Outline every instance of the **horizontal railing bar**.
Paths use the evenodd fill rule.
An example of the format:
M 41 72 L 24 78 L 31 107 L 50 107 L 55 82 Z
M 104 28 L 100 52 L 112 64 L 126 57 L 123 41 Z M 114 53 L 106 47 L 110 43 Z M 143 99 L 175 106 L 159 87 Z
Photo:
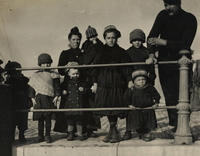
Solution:
M 16 70 L 34 70 L 49 69 L 55 69 L 70 68 L 84 68 L 99 67 L 105 67 L 120 66 L 124 66 L 139 65 L 146 65 L 146 63 L 144 62 L 137 62 L 133 63 L 126 63 L 110 64 L 100 64 L 86 65 L 70 66 L 65 66 L 49 67 L 30 67 L 16 68 Z M 161 61 L 159 62 L 157 63 L 159 64 L 175 64 L 179 61 Z
M 63 112 L 78 111 L 104 111 L 108 110 L 112 111 L 121 110 L 133 110 L 132 108 L 126 107 L 122 107 L 118 108 L 86 108 L 70 109 L 36 109 L 20 110 L 15 110 L 15 112 Z M 176 109 L 176 106 L 161 106 L 163 107 L 159 106 L 161 107 L 157 107 L 157 109 Z M 152 107 L 138 108 L 136 106 L 136 110 L 152 109 L 153 109 Z

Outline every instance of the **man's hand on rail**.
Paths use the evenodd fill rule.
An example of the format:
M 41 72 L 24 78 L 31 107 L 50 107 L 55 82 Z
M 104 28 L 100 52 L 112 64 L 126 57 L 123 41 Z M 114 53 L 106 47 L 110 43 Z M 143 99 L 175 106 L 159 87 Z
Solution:
M 149 58 L 146 60 L 146 64 L 156 64 L 157 63 L 157 59 L 155 58 L 154 54 L 149 54 Z
M 149 38 L 148 40 L 148 44 L 152 45 L 165 46 L 166 46 L 167 42 L 168 41 L 160 38 L 152 37 L 154 38 Z
M 132 105 L 129 105 L 129 108 L 133 109 L 131 110 L 136 110 L 136 107 Z
M 97 89 L 97 83 L 93 83 L 95 84 L 91 87 L 92 93 L 96 93 Z

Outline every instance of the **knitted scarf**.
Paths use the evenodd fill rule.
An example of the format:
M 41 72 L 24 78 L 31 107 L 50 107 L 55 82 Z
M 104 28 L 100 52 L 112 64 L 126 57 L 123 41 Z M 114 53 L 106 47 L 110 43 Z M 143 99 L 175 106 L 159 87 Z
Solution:
M 37 73 L 36 71 L 30 79 L 29 84 L 35 91 L 37 96 L 38 93 L 49 96 L 54 97 L 54 84 L 53 79 L 55 78 L 59 78 L 59 75 L 55 73 L 53 73 L 46 71 L 38 71 Z

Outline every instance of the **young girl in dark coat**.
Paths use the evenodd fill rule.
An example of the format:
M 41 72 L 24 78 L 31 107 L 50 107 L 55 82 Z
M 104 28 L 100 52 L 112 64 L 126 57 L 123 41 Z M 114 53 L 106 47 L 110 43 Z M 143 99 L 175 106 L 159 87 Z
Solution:
M 74 68 L 70 68 L 66 70 L 66 72 L 68 76 L 64 81 L 62 84 L 63 95 L 65 95 L 62 100 L 64 100 L 65 106 L 64 105 L 65 110 L 67 108 L 71 109 L 74 108 L 84 108 L 84 107 L 88 102 L 88 93 L 91 87 L 86 81 L 82 81 L 79 79 L 80 73 L 78 69 Z M 72 141 L 74 138 L 75 137 L 74 132 L 74 125 L 76 125 L 77 132 L 78 136 L 77 139 L 81 141 L 82 141 L 85 139 L 83 133 L 83 127 L 84 113 L 81 111 L 68 111 L 70 112 L 65 112 L 66 120 L 67 118 L 68 130 L 68 134 L 69 132 L 67 139 L 68 141 Z M 66 65 L 69 66 L 76 66 L 79 64 L 76 62 L 70 62 Z
M 139 133 L 139 137 L 143 139 L 145 141 L 151 141 L 150 131 L 154 130 L 157 126 L 157 122 L 154 109 L 155 109 L 156 109 L 159 103 L 160 97 L 160 96 L 156 89 L 151 85 L 147 83 L 148 77 L 148 73 L 144 70 L 137 70 L 132 73 L 132 80 L 134 85 L 132 89 L 128 88 L 125 93 L 124 97 L 125 103 L 128 106 L 134 110 L 132 111 L 128 111 L 128 114 L 126 126 L 126 132 L 129 132 L 131 135 L 131 130 L 135 130 Z M 138 110 L 135 108 L 145 108 L 148 107 L 152 107 L 153 109 L 142 109 Z
M 93 76 L 93 83 L 94 81 L 93 91 L 96 92 L 96 96 L 94 108 L 102 108 L 119 107 L 123 107 L 125 106 L 123 102 L 123 95 L 129 81 L 131 81 L 131 78 L 126 67 L 119 67 L 115 66 L 117 67 L 109 67 L 95 68 Z M 115 26 L 111 25 L 110 25 L 105 28 L 104 33 L 103 35 L 106 42 L 101 52 L 95 56 L 94 64 L 106 64 L 125 63 L 130 62 L 130 59 L 128 55 L 124 49 L 120 47 L 117 43 L 118 38 L 121 37 L 121 33 L 117 30 Z M 104 142 L 108 142 L 113 143 L 120 141 L 120 138 L 117 129 L 117 123 L 118 117 L 122 116 L 124 112 L 125 111 L 96 111 L 95 114 L 101 116 L 107 116 L 110 124 L 110 128 L 109 132 L 103 140 Z
M 9 61 L 5 66 L 5 70 L 7 71 L 7 75 L 8 75 L 7 79 L 5 83 L 8 84 L 12 86 L 12 106 L 13 110 L 25 110 L 31 108 L 29 94 L 29 87 L 28 83 L 29 79 L 22 74 L 21 70 L 14 70 L 17 68 L 21 68 L 21 66 L 18 62 L 12 61 L 14 62 Z M 19 141 L 21 142 L 25 142 L 27 141 L 24 135 L 25 130 L 29 129 L 28 128 L 27 122 L 28 118 L 28 112 L 13 112 L 12 121 L 12 132 L 13 142 L 15 139 L 15 132 L 16 126 L 18 126 L 19 132 Z
M 60 95 L 60 75 L 56 72 L 52 70 L 46 69 L 41 69 L 33 74 L 33 75 L 30 79 L 29 83 L 30 87 L 30 93 L 29 93 L 33 103 L 34 107 L 34 109 L 54 109 L 56 105 Z M 38 120 L 38 142 L 40 142 L 44 141 L 44 121 L 45 123 L 45 131 L 46 129 L 45 140 L 48 144 L 49 143 L 51 142 L 50 132 L 51 130 L 51 126 L 52 112 L 34 112 L 33 115 L 33 120 Z M 41 67 L 50 67 L 53 60 L 52 60 L 50 55 L 46 53 L 43 53 L 39 55 L 38 60 L 38 65 Z

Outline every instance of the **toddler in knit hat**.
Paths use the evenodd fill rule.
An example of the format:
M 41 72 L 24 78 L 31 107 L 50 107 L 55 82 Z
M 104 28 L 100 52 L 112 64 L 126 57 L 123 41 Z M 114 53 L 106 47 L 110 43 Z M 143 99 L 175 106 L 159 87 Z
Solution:
M 85 33 L 86 35 L 87 40 L 83 43 L 81 50 L 83 53 L 83 58 L 84 56 L 83 63 L 84 64 L 88 65 L 93 63 L 94 55 L 95 57 L 96 53 L 100 52 L 102 48 L 103 44 L 98 38 L 97 39 L 98 34 L 95 28 L 94 28 L 90 26 L 89 25 Z
M 59 99 L 60 95 L 60 75 L 56 72 L 50 69 L 40 69 L 33 74 L 28 84 L 30 85 L 29 94 L 30 97 L 32 101 L 34 109 L 54 109 L 58 104 Z M 51 141 L 50 133 L 51 129 L 51 121 L 53 113 L 51 112 L 34 112 L 33 115 L 33 120 L 38 120 L 38 142 L 41 142 L 45 140 L 48 143 L 52 142 Z M 39 55 L 38 60 L 38 65 L 45 68 L 50 67 L 53 61 L 50 55 L 46 53 L 43 53 Z M 45 132 L 45 139 L 44 136 L 44 122 L 46 123 L 45 126 L 46 127 Z

